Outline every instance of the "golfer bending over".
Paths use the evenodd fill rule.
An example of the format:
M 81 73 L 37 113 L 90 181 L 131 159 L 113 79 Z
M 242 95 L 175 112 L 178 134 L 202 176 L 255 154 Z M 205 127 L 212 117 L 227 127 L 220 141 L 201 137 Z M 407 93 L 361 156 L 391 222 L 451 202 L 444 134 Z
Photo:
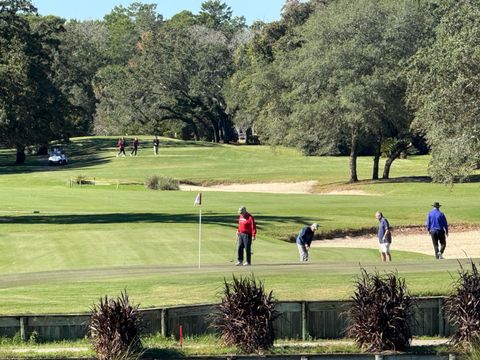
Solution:
M 237 260 L 236 265 L 239 266 L 243 265 L 244 266 L 251 266 L 251 249 L 252 241 L 254 241 L 256 236 L 256 224 L 254 219 L 252 215 L 246 211 L 245 206 L 241 206 L 238 211 L 239 215 L 238 221 L 237 238 Z M 243 252 L 245 248 L 246 260 L 247 261 L 243 262 L 244 258 Z
M 314 234 L 318 227 L 318 223 L 314 223 L 309 226 L 305 226 L 300 232 L 296 239 L 296 243 L 299 251 L 300 257 L 300 262 L 304 262 L 308 261 L 309 255 L 309 250 Z

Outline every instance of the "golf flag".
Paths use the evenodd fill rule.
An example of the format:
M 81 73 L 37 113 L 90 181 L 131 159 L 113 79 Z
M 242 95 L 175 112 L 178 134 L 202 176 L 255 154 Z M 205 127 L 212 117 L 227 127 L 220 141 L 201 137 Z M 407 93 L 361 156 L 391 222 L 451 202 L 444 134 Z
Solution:
M 200 193 L 198 193 L 196 197 L 194 202 L 194 206 L 197 205 L 201 205 L 202 201 L 202 194 Z
M 198 246 L 198 268 L 202 267 L 201 266 L 201 242 L 202 234 L 201 230 L 202 218 L 202 210 L 201 206 L 202 200 L 202 194 L 200 193 L 198 193 L 196 197 L 194 202 L 194 206 L 199 205 L 199 231 L 198 235 L 199 239 Z

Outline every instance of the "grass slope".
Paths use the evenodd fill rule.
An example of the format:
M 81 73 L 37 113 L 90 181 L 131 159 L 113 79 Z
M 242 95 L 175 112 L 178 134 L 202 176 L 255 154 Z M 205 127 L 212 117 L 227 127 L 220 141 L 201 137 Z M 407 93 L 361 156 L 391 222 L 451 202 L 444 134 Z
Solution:
M 115 138 L 75 138 L 67 149 L 72 164 L 62 168 L 48 168 L 45 158 L 29 157 L 26 166 L 12 166 L 13 152 L 5 150 L 0 152 L 0 222 L 2 229 L 0 233 L 0 313 L 86 311 L 91 303 L 105 294 L 116 295 L 126 287 L 135 300 L 145 306 L 185 303 L 214 302 L 224 277 L 230 277 L 232 272 L 247 273 L 252 271 L 272 288 L 279 299 L 326 299 L 345 298 L 350 295 L 352 281 L 361 265 L 378 266 L 378 251 L 355 249 L 313 249 L 312 264 L 298 266 L 296 245 L 280 241 L 297 232 L 303 224 L 318 220 L 324 232 L 339 229 L 371 228 L 377 225 L 373 215 L 377 209 L 383 210 L 393 226 L 423 223 L 432 201 L 442 201 L 450 223 L 480 223 L 478 183 L 459 184 L 451 188 L 428 182 L 425 176 L 428 157 L 413 157 L 395 162 L 392 171 L 393 181 L 377 183 L 366 182 L 353 186 L 376 196 L 339 196 L 238 193 L 205 193 L 203 206 L 202 269 L 198 270 L 198 208 L 193 208 L 194 192 L 150 192 L 140 185 L 122 185 L 126 182 L 142 182 L 147 176 L 158 174 L 196 183 L 216 183 L 318 180 L 323 188 L 352 187 L 344 183 L 348 173 L 348 159 L 340 157 L 307 158 L 292 149 L 183 142 L 163 138 L 159 157 L 155 158 L 150 148 L 151 137 L 141 137 L 144 146 L 136 158 L 116 158 Z M 435 262 L 429 257 L 416 253 L 393 251 L 395 262 L 386 269 L 399 268 L 416 294 L 441 294 L 447 291 L 456 262 Z M 254 267 L 247 269 L 234 268 L 230 262 L 234 258 L 236 210 L 243 203 L 258 218 L 259 236 L 254 245 Z M 113 185 L 68 187 L 68 180 L 79 175 L 99 179 Z M 371 158 L 360 158 L 359 162 L 360 176 L 364 178 L 370 174 Z

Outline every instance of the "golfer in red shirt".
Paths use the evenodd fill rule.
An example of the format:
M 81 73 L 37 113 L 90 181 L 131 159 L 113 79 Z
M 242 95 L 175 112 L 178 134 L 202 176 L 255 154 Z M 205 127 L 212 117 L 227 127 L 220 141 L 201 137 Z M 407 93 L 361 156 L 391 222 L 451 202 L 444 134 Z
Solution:
M 239 213 L 237 235 L 237 260 L 236 265 L 239 266 L 251 266 L 251 249 L 252 241 L 254 241 L 256 236 L 256 224 L 254 218 L 251 214 L 247 212 L 245 206 L 241 206 L 238 211 Z M 243 262 L 244 258 L 244 253 L 243 255 L 244 248 L 246 253 L 246 260 L 247 261 Z

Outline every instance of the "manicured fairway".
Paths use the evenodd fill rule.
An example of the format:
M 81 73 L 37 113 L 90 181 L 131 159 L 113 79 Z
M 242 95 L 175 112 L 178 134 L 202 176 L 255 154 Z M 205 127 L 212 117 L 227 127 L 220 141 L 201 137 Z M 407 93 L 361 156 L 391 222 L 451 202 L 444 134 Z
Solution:
M 344 184 L 348 176 L 348 158 L 305 158 L 292 149 L 188 143 L 163 139 L 159 158 L 153 157 L 150 147 L 142 148 L 137 158 L 115 158 L 114 138 L 79 138 L 67 147 L 72 164 L 63 168 L 48 168 L 44 158 L 29 157 L 26 166 L 13 167 L 13 152 L 0 151 L 0 297 L 0 313 L 86 311 L 92 303 L 105 294 L 116 295 L 124 288 L 143 306 L 215 302 L 225 276 L 230 279 L 232 272 L 246 274 L 252 272 L 272 289 L 278 299 L 332 299 L 350 297 L 353 280 L 362 265 L 383 270 L 376 250 L 354 249 L 313 249 L 312 262 L 304 266 L 298 264 L 296 246 L 285 241 L 306 224 L 314 221 L 321 222 L 320 232 L 350 229 L 368 229 L 377 226 L 373 213 L 379 208 L 385 213 L 394 227 L 405 225 L 422 225 L 433 200 L 442 202 L 450 223 L 480 224 L 480 188 L 478 182 L 456 185 L 452 188 L 428 182 L 425 177 L 428 157 L 414 157 L 396 162 L 392 170 L 392 181 L 379 183 L 363 182 L 354 186 Z M 319 180 L 320 188 L 362 190 L 372 196 L 328 196 L 316 194 L 301 195 L 209 192 L 204 194 L 201 261 L 203 266 L 198 270 L 198 207 L 192 206 L 196 193 L 175 191 L 171 192 L 146 190 L 142 185 L 125 185 L 129 182 L 140 182 L 153 173 L 196 183 L 220 183 Z M 395 262 L 385 268 L 399 270 L 416 294 L 444 294 L 458 265 L 455 261 L 436 262 L 421 253 L 393 251 Z M 239 205 L 245 205 L 256 217 L 259 227 L 258 239 L 254 245 L 254 266 L 247 269 L 234 267 L 236 211 Z M 111 185 L 68 186 L 69 180 L 80 174 Z M 360 158 L 360 176 L 367 177 L 371 170 L 371 158 Z M 249 163 L 249 171 L 241 167 L 246 158 Z M 142 137 L 145 143 L 152 138 Z
M 65 147 L 67 154 L 71 155 L 68 167 L 49 168 L 45 157 L 27 156 L 27 165 L 18 167 L 9 166 L 1 169 L 0 173 L 7 175 L 5 180 L 32 186 L 53 185 L 63 185 L 72 176 L 85 175 L 99 179 L 115 180 L 134 180 L 143 182 L 146 176 L 154 174 L 164 175 L 197 183 L 213 183 L 290 181 L 309 180 L 317 180 L 322 184 L 342 183 L 348 179 L 348 157 L 304 157 L 296 150 L 277 147 L 273 148 L 264 146 L 242 146 L 206 143 L 186 142 L 162 138 L 159 156 L 155 158 L 150 147 L 151 137 L 140 137 L 141 144 L 138 157 L 116 157 L 116 139 L 112 137 L 80 138 L 74 139 L 70 145 Z M 427 176 L 428 157 L 413 157 L 393 163 L 392 176 Z M 359 177 L 365 179 L 371 176 L 372 159 L 369 157 L 359 158 Z M 12 151 L 1 150 L 0 155 L 0 165 L 11 165 L 15 158 Z M 21 173 L 30 176 L 18 178 Z

